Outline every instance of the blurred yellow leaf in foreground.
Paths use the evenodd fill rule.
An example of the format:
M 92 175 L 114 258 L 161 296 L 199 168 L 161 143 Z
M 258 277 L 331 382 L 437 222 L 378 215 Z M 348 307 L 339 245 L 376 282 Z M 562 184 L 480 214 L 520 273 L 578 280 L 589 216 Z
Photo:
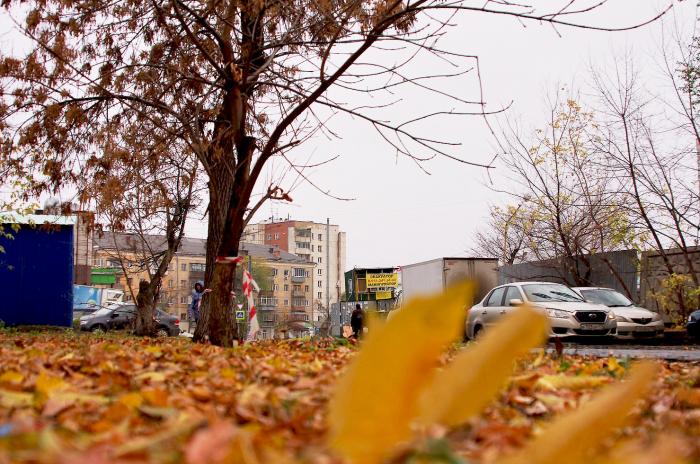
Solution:
M 381 461 L 389 457 L 395 445 L 412 438 L 411 425 L 418 412 L 418 399 L 430 381 L 439 357 L 448 344 L 460 336 L 466 312 L 465 305 L 472 300 L 472 284 L 462 284 L 448 289 L 445 293 L 429 298 L 416 298 L 395 313 L 392 318 L 384 324 L 377 324 L 368 334 L 360 351 L 340 380 L 329 406 L 330 443 L 333 448 L 353 462 L 372 463 Z
M 549 328 L 549 324 L 546 316 L 528 306 L 523 306 L 504 317 L 501 323 L 485 333 L 478 343 L 462 351 L 449 366 L 435 376 L 432 382 L 422 395 L 420 416 L 421 422 L 428 424 L 438 423 L 453 426 L 464 422 L 476 414 L 492 400 L 512 373 L 514 361 L 526 354 L 533 348 L 544 342 Z

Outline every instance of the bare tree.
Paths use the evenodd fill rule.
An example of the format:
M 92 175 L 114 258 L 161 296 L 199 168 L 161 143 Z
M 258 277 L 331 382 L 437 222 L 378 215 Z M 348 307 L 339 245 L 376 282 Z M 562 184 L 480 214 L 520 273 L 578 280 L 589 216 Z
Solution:
M 477 5 L 467 0 L 282 0 L 207 2 L 184 0 L 121 3 L 102 1 L 51 0 L 29 3 L 27 16 L 16 25 L 34 46 L 25 57 L 1 56 L 0 73 L 3 101 L 0 107 L 0 127 L 4 159 L 19 179 L 31 173 L 35 193 L 81 182 L 81 157 L 90 150 L 111 150 L 106 140 L 146 121 L 158 128 L 166 144 L 177 143 L 196 155 L 208 178 L 209 199 L 206 283 L 213 291 L 203 300 L 202 320 L 194 339 L 230 346 L 235 336 L 230 304 L 236 257 L 243 228 L 260 206 L 268 199 L 291 199 L 279 184 L 260 185 L 263 172 L 271 159 L 285 159 L 293 170 L 302 171 L 292 160 L 293 150 L 317 134 L 335 135 L 326 121 L 339 114 L 368 123 L 396 153 L 420 164 L 437 155 L 465 164 L 478 164 L 461 157 L 457 142 L 434 137 L 432 128 L 441 118 L 486 114 L 476 57 L 460 51 L 440 49 L 438 42 L 460 12 L 548 24 L 610 31 L 615 28 L 582 24 L 575 20 L 605 6 L 607 0 L 592 5 L 574 0 L 561 0 L 546 11 L 511 1 L 488 1 Z M 412 115 L 389 109 L 403 89 L 425 93 L 443 101 L 443 109 Z M 441 80 L 463 76 L 474 68 L 476 98 L 441 91 Z M 442 66 L 414 67 L 410 65 L 420 54 L 451 66 L 447 72 Z M 355 96 L 370 94 L 376 103 L 354 105 Z M 8 9 L 25 4 L 7 0 L 3 6 Z M 667 9 L 648 21 L 621 29 L 636 28 L 661 16 Z M 259 198 L 252 197 L 256 186 L 263 191 Z
M 604 116 L 595 149 L 607 160 L 607 168 L 613 172 L 624 197 L 622 201 L 635 223 L 639 225 L 639 234 L 645 241 L 647 247 L 653 249 L 661 258 L 667 277 L 687 272 L 696 287 L 700 286 L 697 266 L 693 258 L 694 248 L 691 239 L 697 235 L 698 220 L 697 199 L 691 186 L 694 179 L 688 160 L 695 153 L 667 138 L 669 134 L 679 135 L 684 124 L 678 124 L 665 116 L 659 118 L 652 104 L 656 96 L 643 91 L 633 64 L 630 59 L 618 60 L 617 68 L 611 74 L 593 73 L 594 82 L 601 101 L 600 114 Z M 685 297 L 679 293 L 676 299 L 680 315 L 686 315 L 688 311 Z M 679 263 L 675 258 L 676 254 L 682 256 Z M 690 139 L 694 146 L 695 138 L 694 134 Z
M 109 159 L 108 169 L 98 169 L 95 177 L 99 182 L 87 186 L 83 194 L 92 199 L 99 216 L 112 233 L 114 254 L 118 261 L 127 280 L 127 290 L 137 305 L 135 332 L 139 335 L 154 335 L 154 312 L 161 292 L 162 282 L 183 239 L 188 215 L 195 210 L 199 202 L 196 179 L 197 173 L 197 159 L 184 153 L 177 146 L 163 147 L 167 153 L 140 154 L 129 150 L 122 152 L 123 157 L 101 158 L 102 163 Z M 136 285 L 129 285 L 129 276 L 144 277 L 138 284 L 138 294 L 134 294 Z M 148 159 L 157 155 L 158 162 L 149 164 Z
M 503 137 L 508 153 L 503 159 L 509 171 L 511 184 L 519 185 L 521 194 L 514 194 L 520 202 L 517 208 L 511 206 L 503 219 L 492 216 L 492 223 L 496 230 L 491 237 L 500 237 L 505 247 L 512 240 L 518 246 L 513 250 L 521 254 L 527 253 L 531 260 L 554 262 L 557 266 L 547 265 L 550 271 L 562 268 L 561 279 L 573 279 L 570 284 L 581 286 L 591 285 L 592 264 L 589 257 L 593 254 L 600 254 L 612 273 L 628 294 L 632 293 L 627 287 L 623 278 L 605 257 L 604 252 L 626 249 L 634 240 L 629 217 L 619 203 L 619 192 L 611 188 L 611 173 L 600 166 L 590 149 L 590 140 L 595 127 L 593 113 L 584 110 L 576 100 L 558 94 L 552 103 L 546 128 L 536 130 L 533 135 L 523 136 L 512 123 Z

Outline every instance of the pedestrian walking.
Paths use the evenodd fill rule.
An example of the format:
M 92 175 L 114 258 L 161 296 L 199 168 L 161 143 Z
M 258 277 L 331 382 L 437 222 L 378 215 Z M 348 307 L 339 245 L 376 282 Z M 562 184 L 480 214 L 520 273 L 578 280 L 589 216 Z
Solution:
M 191 333 L 191 329 L 196 326 L 199 320 L 200 316 L 200 304 L 204 290 L 203 282 L 199 281 L 195 283 L 192 293 L 191 301 L 190 305 L 188 309 L 188 319 L 189 325 L 188 329 Z
M 358 303 L 353 311 L 351 315 L 351 327 L 353 331 L 353 337 L 359 340 L 362 335 L 364 326 L 364 320 L 365 314 L 361 307 L 362 306 Z

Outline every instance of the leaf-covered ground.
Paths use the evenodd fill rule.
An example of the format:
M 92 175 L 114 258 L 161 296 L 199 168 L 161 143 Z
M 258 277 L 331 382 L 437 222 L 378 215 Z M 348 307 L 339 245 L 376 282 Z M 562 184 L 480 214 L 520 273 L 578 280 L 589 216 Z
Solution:
M 304 462 L 325 463 L 342 462 L 326 448 L 326 407 L 335 381 L 357 349 L 330 341 L 263 342 L 230 349 L 195 344 L 183 338 L 143 339 L 119 335 L 76 334 L 69 332 L 23 333 L 3 330 L 0 334 L 0 462 L 70 462 L 96 464 L 111 462 L 181 462 L 204 463 L 229 462 Z M 436 428 L 419 443 L 408 446 L 398 461 L 492 462 L 519 447 L 540 430 L 541 424 L 587 400 L 597 389 L 624 376 L 628 363 L 624 360 L 569 357 L 559 360 L 539 351 L 520 362 L 508 386 L 478 419 L 452 430 Z M 652 446 L 646 456 L 662 459 L 669 443 L 689 461 L 700 461 L 700 365 L 691 363 L 664 363 L 652 391 L 636 411 L 631 423 L 601 447 L 616 443 L 618 452 Z

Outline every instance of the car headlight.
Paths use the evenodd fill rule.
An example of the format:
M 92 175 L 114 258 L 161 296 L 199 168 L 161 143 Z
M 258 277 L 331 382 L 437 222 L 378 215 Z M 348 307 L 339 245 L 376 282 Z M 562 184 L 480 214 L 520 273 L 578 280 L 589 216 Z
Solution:
M 80 325 L 85 325 L 87 324 L 87 320 L 81 320 L 80 323 Z
M 630 319 L 624 316 L 620 315 L 616 315 L 615 317 L 618 322 L 632 322 Z
M 615 320 L 617 316 L 616 316 L 614 312 L 610 311 L 608 314 L 608 319 L 611 320 Z
M 546 308 L 547 314 L 549 317 L 560 318 L 567 318 L 571 315 L 568 312 L 552 308 Z

